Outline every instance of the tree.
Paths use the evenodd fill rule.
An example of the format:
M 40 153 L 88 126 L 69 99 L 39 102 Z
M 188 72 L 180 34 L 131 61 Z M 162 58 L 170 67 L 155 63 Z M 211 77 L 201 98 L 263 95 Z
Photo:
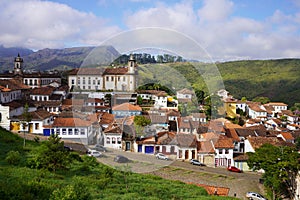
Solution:
M 256 153 L 248 153 L 249 158 L 247 162 L 250 168 L 254 170 L 258 170 L 262 169 L 266 172 L 263 175 L 264 180 L 264 184 L 267 188 L 271 189 L 272 193 L 273 199 L 277 199 L 283 195 L 291 199 L 292 199 L 295 189 L 295 178 L 299 170 L 299 160 L 300 156 L 296 149 L 291 147 L 285 146 L 278 147 L 270 144 L 263 144 L 260 148 L 256 149 Z
M 205 96 L 203 95 L 205 94 L 204 91 L 197 89 L 195 90 L 195 94 L 197 98 L 197 100 L 199 104 L 203 104 Z
M 52 134 L 48 139 L 47 141 L 42 142 L 40 146 L 30 162 L 30 165 L 35 168 L 39 168 L 46 169 L 50 171 L 54 171 L 54 172 L 59 169 L 67 169 L 68 165 L 72 162 L 69 155 L 69 151 L 65 150 L 64 146 L 64 142 L 60 140 L 62 139 L 56 134 Z
M 242 97 L 241 100 L 242 102 L 246 102 L 247 100 L 247 98 L 246 97 Z
M 260 102 L 261 104 L 265 104 L 270 102 L 270 99 L 268 97 L 264 97 L 258 96 L 260 97 L 255 97 L 252 101 L 256 102 Z
M 137 98 L 137 103 L 138 105 L 142 105 L 143 103 L 143 98 L 139 95 Z
M 135 116 L 134 119 L 134 124 L 135 130 L 137 135 L 142 135 L 143 131 L 145 126 L 149 125 L 151 122 L 152 121 L 144 116 Z
M 23 110 L 22 118 L 21 122 L 24 135 L 24 146 L 25 148 L 26 140 L 25 130 L 27 127 L 27 132 L 29 132 L 29 123 L 31 122 L 32 118 L 32 116 L 30 112 L 29 111 L 29 107 L 27 103 L 26 103 L 24 107 L 24 112 Z

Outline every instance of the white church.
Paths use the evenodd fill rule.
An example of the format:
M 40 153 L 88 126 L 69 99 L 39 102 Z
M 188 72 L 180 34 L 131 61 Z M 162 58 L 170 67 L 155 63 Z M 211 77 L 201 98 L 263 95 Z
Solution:
M 105 68 L 106 69 L 100 68 L 80 68 L 74 69 L 69 73 L 68 78 L 68 84 L 71 89 L 76 88 L 84 91 L 103 90 L 108 90 L 124 92 L 135 92 L 137 85 L 137 66 L 136 61 L 132 55 L 131 55 L 128 62 L 128 65 L 123 67 Z

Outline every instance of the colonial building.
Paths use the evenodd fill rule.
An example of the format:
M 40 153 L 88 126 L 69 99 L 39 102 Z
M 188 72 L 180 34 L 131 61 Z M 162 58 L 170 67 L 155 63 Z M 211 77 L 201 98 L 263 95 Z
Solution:
M 135 60 L 131 54 L 128 64 L 129 66 L 102 69 L 104 68 L 84 68 L 74 69 L 69 73 L 68 80 L 69 87 L 74 90 L 75 89 L 86 91 L 101 90 L 111 90 L 115 91 L 134 92 L 136 89 L 137 80 L 136 82 L 137 70 L 137 65 Z
M 55 85 L 61 85 L 61 77 L 59 73 L 57 72 L 25 72 L 23 68 L 23 59 L 18 53 L 18 55 L 14 60 L 14 67 L 13 71 L 8 73 L 2 74 L 0 74 L 0 79 L 13 79 L 18 80 L 24 84 L 29 86 L 32 88 L 47 86 L 51 84 L 55 83 Z

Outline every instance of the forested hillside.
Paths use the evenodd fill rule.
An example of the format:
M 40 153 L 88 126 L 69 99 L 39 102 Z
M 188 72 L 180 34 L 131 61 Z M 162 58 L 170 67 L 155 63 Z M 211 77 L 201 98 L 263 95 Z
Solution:
M 300 95 L 298 95 L 300 91 L 300 70 L 299 72 L 300 63 L 300 59 L 281 59 L 279 60 L 258 60 L 236 61 L 213 64 L 201 63 L 190 63 L 186 62 L 176 63 L 146 65 L 140 66 L 139 75 L 140 75 L 139 84 L 151 82 L 159 82 L 176 90 L 186 87 L 203 90 L 208 94 L 213 93 L 212 89 L 208 89 L 208 86 L 212 88 L 222 88 L 222 83 L 224 83 L 224 87 L 236 98 L 245 97 L 250 100 L 257 96 L 264 96 L 268 97 L 273 101 L 282 101 L 289 104 L 291 106 L 296 102 L 300 102 Z

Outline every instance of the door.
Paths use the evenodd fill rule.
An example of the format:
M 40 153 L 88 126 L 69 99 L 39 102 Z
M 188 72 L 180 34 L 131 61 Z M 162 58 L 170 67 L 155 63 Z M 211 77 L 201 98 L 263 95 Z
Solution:
M 44 129 L 43 131 L 43 135 L 46 136 L 50 136 L 50 129 Z
M 129 146 L 131 146 L 130 143 L 131 142 L 126 142 L 126 147 L 125 151 L 130 151 L 131 149 L 131 147 Z
M 145 153 L 148 154 L 153 154 L 154 152 L 154 146 L 145 146 Z
M 138 152 L 142 152 L 142 145 L 138 145 Z

